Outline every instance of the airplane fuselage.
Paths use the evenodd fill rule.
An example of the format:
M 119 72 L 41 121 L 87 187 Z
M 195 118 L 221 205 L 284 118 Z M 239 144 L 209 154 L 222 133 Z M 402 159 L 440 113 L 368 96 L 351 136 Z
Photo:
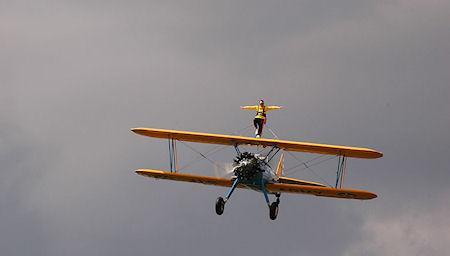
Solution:
M 265 184 L 274 183 L 278 183 L 278 177 L 267 162 L 267 158 L 260 155 L 246 152 L 239 156 L 235 160 L 234 168 L 233 169 L 234 175 L 233 179 L 239 179 L 239 183 L 246 186 L 252 190 L 261 191 L 262 186 L 265 186 Z

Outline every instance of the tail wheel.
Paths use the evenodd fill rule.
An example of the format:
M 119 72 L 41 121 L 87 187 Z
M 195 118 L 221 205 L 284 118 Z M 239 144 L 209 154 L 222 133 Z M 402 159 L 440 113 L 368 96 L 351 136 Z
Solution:
M 222 215 L 224 211 L 225 201 L 222 197 L 218 197 L 216 201 L 215 208 L 215 212 L 216 210 L 217 215 Z
M 270 218 L 271 220 L 275 220 L 277 218 L 278 212 L 279 209 L 278 204 L 277 202 L 273 202 L 269 207 Z

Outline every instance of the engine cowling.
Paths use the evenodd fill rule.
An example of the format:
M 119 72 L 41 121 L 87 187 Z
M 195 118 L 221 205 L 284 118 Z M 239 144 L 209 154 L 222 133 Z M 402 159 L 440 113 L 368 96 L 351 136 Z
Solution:
M 264 159 L 259 157 L 252 153 L 246 152 L 245 152 L 237 156 L 234 160 L 234 167 L 233 169 L 234 173 L 239 179 L 244 180 L 251 180 L 257 177 L 260 173 L 264 172 Z

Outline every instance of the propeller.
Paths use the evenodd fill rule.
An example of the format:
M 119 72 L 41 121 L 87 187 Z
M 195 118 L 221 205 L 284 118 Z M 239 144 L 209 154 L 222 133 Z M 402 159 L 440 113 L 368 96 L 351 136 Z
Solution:
M 214 162 L 214 171 L 215 177 L 220 178 L 231 178 L 231 177 L 233 174 L 233 170 L 234 168 L 233 163 L 227 162 Z

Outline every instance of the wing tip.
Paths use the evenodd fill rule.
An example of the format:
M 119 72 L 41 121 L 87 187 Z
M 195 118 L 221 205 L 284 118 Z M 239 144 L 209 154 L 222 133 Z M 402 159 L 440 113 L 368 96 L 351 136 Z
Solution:
M 137 127 L 129 129 L 136 134 L 144 136 L 148 135 L 146 133 L 148 132 L 148 128 L 140 127 Z
M 373 157 L 374 159 L 383 157 L 383 153 L 379 151 L 373 150 L 372 151 Z
M 378 197 L 378 195 L 374 193 L 369 191 L 360 190 L 358 191 L 360 195 L 360 196 L 354 199 L 366 200 L 369 200 L 374 199 Z
M 134 127 L 136 128 L 131 128 L 130 130 L 135 133 L 139 133 L 138 132 L 143 130 L 143 128 L 139 127 Z
M 134 170 L 135 173 L 141 175 L 145 175 L 145 173 L 158 173 L 162 174 L 166 172 L 159 170 L 142 169 L 136 169 L 138 170 Z
M 379 151 L 373 149 L 365 148 L 361 148 L 361 150 L 363 150 L 359 156 L 352 156 L 358 158 L 375 159 L 383 157 L 383 153 Z
M 139 175 L 143 175 L 144 172 L 143 169 L 138 169 L 133 171 L 135 172 L 135 173 Z

